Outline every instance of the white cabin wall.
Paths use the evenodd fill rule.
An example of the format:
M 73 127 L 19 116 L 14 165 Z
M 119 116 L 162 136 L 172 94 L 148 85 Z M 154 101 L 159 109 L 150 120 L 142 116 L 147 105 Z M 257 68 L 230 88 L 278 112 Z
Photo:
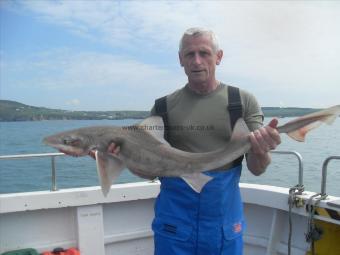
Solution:
M 105 248 L 106 255 L 149 255 L 153 254 L 154 250 L 154 245 L 153 238 L 152 236 L 150 237 L 144 238 L 127 241 L 118 242 L 113 244 L 107 244 Z
M 94 242 L 102 253 L 106 255 L 148 255 L 153 253 L 153 234 L 151 230 L 151 223 L 154 216 L 154 201 L 159 191 L 159 183 L 142 183 L 113 185 L 108 197 L 103 197 L 100 187 L 81 188 L 64 190 L 53 192 L 37 192 L 0 195 L 0 253 L 12 250 L 31 247 L 41 252 L 58 247 L 68 248 L 77 247 L 83 249 L 83 254 L 90 250 L 86 245 Z M 252 184 L 240 184 L 247 222 L 247 226 L 244 237 L 245 242 L 244 255 L 262 255 L 266 254 L 275 255 L 287 254 L 288 226 L 288 189 Z M 304 255 L 309 248 L 309 244 L 305 240 L 305 233 L 307 229 L 307 216 L 305 208 L 293 208 L 292 255 Z M 321 201 L 320 206 L 327 207 L 326 201 Z M 331 222 L 336 220 L 322 217 L 326 221 Z M 303 194 L 305 200 L 309 198 L 309 193 Z M 280 231 L 274 238 L 272 233 Z M 95 234 L 93 238 L 85 232 Z M 340 198 L 330 197 L 328 201 Z M 271 247 L 267 247 L 271 241 Z
M 154 215 L 154 199 L 147 199 L 143 200 L 129 201 L 119 203 L 105 204 L 103 206 L 104 210 L 104 220 L 105 242 L 106 255 L 122 255 L 131 254 L 146 255 L 153 254 L 153 234 L 151 230 L 151 225 Z
M 46 209 L 31 211 L 0 214 L 0 252 L 16 249 L 22 249 L 30 247 L 34 247 L 40 252 L 49 250 L 59 246 L 63 247 L 67 246 L 69 247 L 77 245 L 76 226 L 76 217 L 74 208 L 62 208 L 58 209 L 52 209 L 46 210 Z

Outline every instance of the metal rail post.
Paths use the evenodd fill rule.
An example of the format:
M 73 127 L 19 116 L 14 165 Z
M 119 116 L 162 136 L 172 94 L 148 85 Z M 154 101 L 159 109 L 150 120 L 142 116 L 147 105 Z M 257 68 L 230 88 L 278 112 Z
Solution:
M 57 190 L 56 177 L 56 173 L 55 160 L 55 156 L 52 156 L 51 159 L 51 185 L 52 185 L 51 187 L 51 191 L 57 191 L 58 189 Z
M 323 163 L 322 170 L 322 174 L 321 191 L 321 196 L 324 197 L 326 196 L 326 185 L 327 171 L 328 163 L 332 160 L 340 160 L 340 156 L 329 156 Z
M 4 160 L 21 159 L 34 158 L 51 157 L 51 191 L 57 191 L 56 173 L 55 158 L 55 157 L 59 156 L 63 156 L 66 154 L 62 153 L 41 153 L 39 154 L 28 154 L 12 155 L 8 155 L 0 156 L 0 160 Z
M 274 150 L 270 152 L 276 154 L 287 154 L 296 156 L 297 160 L 298 158 L 299 168 L 298 185 L 299 187 L 303 187 L 303 160 L 301 154 L 295 151 L 284 151 Z

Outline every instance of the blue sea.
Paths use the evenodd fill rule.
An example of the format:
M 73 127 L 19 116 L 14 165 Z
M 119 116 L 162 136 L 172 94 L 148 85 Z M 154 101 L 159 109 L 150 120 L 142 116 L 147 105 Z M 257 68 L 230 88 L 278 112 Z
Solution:
M 88 126 L 101 125 L 130 125 L 139 120 L 73 120 L 21 122 L 0 122 L 0 155 L 27 154 L 57 152 L 52 148 L 42 144 L 42 138 L 48 135 L 65 130 Z M 338 118 L 332 126 L 323 125 L 317 129 L 311 131 L 307 136 L 306 142 L 299 143 L 282 134 L 282 143 L 277 150 L 289 150 L 298 152 L 303 156 L 304 170 L 304 184 L 307 190 L 319 192 L 321 187 L 321 175 L 322 163 L 327 157 L 336 155 L 340 157 L 340 118 Z M 36 158 L 34 159 L 6 160 L 0 160 L 0 193 L 8 193 L 47 190 L 51 190 L 51 158 Z M 89 157 L 74 158 L 68 156 L 56 157 L 57 182 L 58 189 L 77 187 L 99 186 L 95 161 Z M 273 154 L 272 163 L 264 174 L 257 177 L 252 175 L 244 165 L 241 181 L 244 182 L 279 186 L 284 187 L 292 187 L 298 183 L 298 164 L 295 156 Z M 326 192 L 331 195 L 340 196 L 340 160 L 335 160 L 330 162 L 328 169 L 327 186 Z M 116 182 L 120 183 L 144 181 L 125 170 Z M 278 123 L 284 124 L 292 118 L 281 118 Z M 264 123 L 270 122 L 269 117 Z

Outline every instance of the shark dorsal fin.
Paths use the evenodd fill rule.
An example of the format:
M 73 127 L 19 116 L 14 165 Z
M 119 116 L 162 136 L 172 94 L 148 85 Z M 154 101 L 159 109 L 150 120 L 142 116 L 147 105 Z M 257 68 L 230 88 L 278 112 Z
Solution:
M 138 125 L 140 127 L 145 131 L 150 134 L 157 140 L 162 143 L 167 144 L 169 143 L 164 139 L 164 123 L 162 117 L 158 116 L 152 116 L 150 117 L 149 117 L 140 122 Z
M 243 119 L 244 118 L 239 118 L 235 124 L 232 135 L 231 136 L 231 140 L 236 140 L 238 138 L 242 137 L 247 136 L 250 132 L 247 126 L 247 125 Z

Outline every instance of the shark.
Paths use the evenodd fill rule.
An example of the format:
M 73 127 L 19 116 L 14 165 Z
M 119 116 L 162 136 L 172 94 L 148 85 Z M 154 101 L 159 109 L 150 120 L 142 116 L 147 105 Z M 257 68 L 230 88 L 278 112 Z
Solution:
M 212 178 L 203 172 L 216 169 L 233 161 L 248 152 L 251 147 L 249 136 L 250 132 L 244 120 L 240 118 L 235 124 L 231 138 L 226 144 L 217 150 L 201 153 L 194 153 L 180 150 L 171 146 L 164 138 L 164 124 L 162 118 L 158 116 L 151 116 L 132 126 L 95 126 L 80 128 L 51 135 L 43 139 L 44 143 L 75 157 L 88 155 L 91 151 L 95 151 L 97 171 L 103 195 L 107 196 L 111 186 L 125 168 L 129 169 L 132 173 L 140 177 L 151 180 L 160 177 L 180 177 L 194 190 L 199 193 Z M 332 107 L 299 117 L 283 125 L 277 127 L 278 133 L 285 133 L 296 141 L 303 142 L 307 133 L 323 123 L 331 125 L 340 114 L 340 104 Z M 121 150 L 116 154 L 108 153 L 108 146 L 114 142 Z

